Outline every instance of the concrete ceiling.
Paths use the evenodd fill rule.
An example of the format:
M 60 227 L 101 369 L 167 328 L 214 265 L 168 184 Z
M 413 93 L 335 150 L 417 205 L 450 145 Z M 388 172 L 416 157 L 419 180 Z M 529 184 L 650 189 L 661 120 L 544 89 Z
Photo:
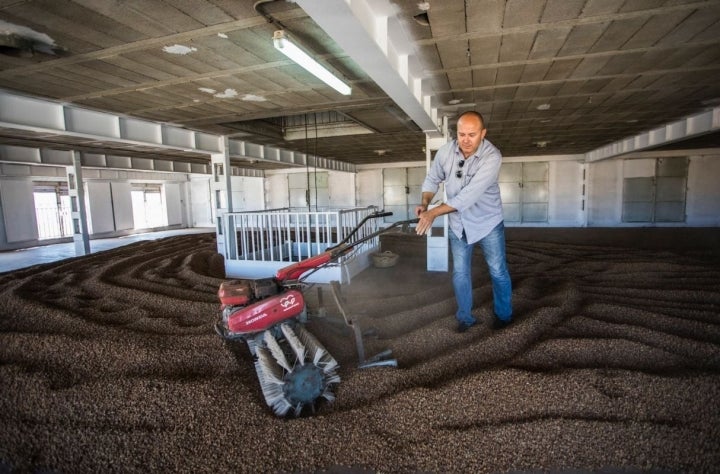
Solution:
M 426 123 L 418 124 L 424 113 L 438 125 L 442 118 L 470 109 L 484 113 L 490 138 L 507 156 L 584 153 L 672 121 L 720 106 L 720 1 L 664 0 L 520 0 L 340 1 L 324 11 L 314 11 L 310 1 L 205 0 L 0 0 L 0 88 L 67 104 L 142 119 L 357 164 L 424 160 Z M 352 95 L 342 96 L 273 49 L 272 33 L 281 28 L 352 85 Z M 0 144 L 66 148 L 74 143 L 66 137 L 42 135 L 6 127 L 0 130 Z M 371 50 L 369 41 L 388 39 L 385 63 L 378 67 L 357 54 Z M 175 159 L 198 160 L 202 157 L 164 151 L 123 149 L 123 153 L 170 155 Z M 83 143 L 83 150 L 118 153 L 112 142 Z M 381 25 L 385 34 L 356 35 L 351 27 Z M 404 92 L 388 69 L 409 70 Z M 701 141 L 703 147 L 720 145 L 716 132 Z

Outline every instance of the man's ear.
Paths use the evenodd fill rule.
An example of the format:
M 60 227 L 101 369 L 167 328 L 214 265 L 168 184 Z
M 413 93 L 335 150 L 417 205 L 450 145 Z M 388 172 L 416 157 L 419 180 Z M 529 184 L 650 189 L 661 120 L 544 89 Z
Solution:
M 486 127 L 485 129 L 484 127 L 481 132 L 481 136 L 480 139 L 483 140 L 485 138 L 487 131 Z

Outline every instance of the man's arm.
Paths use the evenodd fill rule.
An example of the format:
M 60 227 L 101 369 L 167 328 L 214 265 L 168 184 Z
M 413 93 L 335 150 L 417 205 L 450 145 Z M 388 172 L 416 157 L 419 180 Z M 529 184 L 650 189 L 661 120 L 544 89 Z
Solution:
M 419 220 L 416 226 L 416 232 L 418 235 L 422 235 L 430 229 L 435 218 L 448 213 L 455 212 L 456 209 L 444 203 L 429 210 L 428 209 L 431 200 L 435 193 L 425 192 L 422 195 L 422 204 L 416 207 L 415 212 Z

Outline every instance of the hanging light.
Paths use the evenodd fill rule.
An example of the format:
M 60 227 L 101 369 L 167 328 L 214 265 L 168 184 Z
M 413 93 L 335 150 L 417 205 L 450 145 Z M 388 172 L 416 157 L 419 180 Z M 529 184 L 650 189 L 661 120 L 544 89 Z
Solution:
M 341 94 L 346 95 L 351 95 L 351 87 L 346 84 L 335 76 L 327 69 L 315 60 L 299 47 L 288 39 L 283 30 L 276 30 L 273 36 L 273 41 L 274 47 L 296 63 L 311 73 Z

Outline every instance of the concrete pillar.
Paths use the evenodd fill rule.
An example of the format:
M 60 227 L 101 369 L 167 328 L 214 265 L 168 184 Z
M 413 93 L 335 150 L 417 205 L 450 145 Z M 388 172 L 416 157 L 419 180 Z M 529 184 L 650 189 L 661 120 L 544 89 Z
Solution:
M 224 136 L 222 142 L 222 153 L 211 154 L 212 177 L 211 181 L 212 203 L 213 203 L 216 229 L 218 253 L 230 259 L 237 259 L 237 253 L 235 225 L 233 216 L 228 214 L 233 212 L 230 157 L 229 152 L 229 137 Z
M 73 165 L 66 167 L 68 186 L 68 192 L 71 203 L 71 214 L 73 229 L 73 236 L 75 247 L 75 253 L 79 256 L 91 253 L 87 219 L 87 213 L 85 203 L 85 195 L 80 154 L 80 151 L 72 151 L 72 158 Z
M 427 252 L 426 269 L 429 271 L 449 271 L 449 252 L 448 229 L 448 217 L 445 215 L 435 221 L 433 226 L 430 230 L 426 237 Z M 430 164 L 432 160 L 432 152 L 437 150 L 441 146 L 449 141 L 448 122 L 448 117 L 444 115 L 442 130 L 443 134 L 442 138 L 432 138 L 426 137 L 426 167 L 429 171 Z M 438 192 L 442 197 L 443 203 L 446 199 L 444 184 L 442 184 Z

